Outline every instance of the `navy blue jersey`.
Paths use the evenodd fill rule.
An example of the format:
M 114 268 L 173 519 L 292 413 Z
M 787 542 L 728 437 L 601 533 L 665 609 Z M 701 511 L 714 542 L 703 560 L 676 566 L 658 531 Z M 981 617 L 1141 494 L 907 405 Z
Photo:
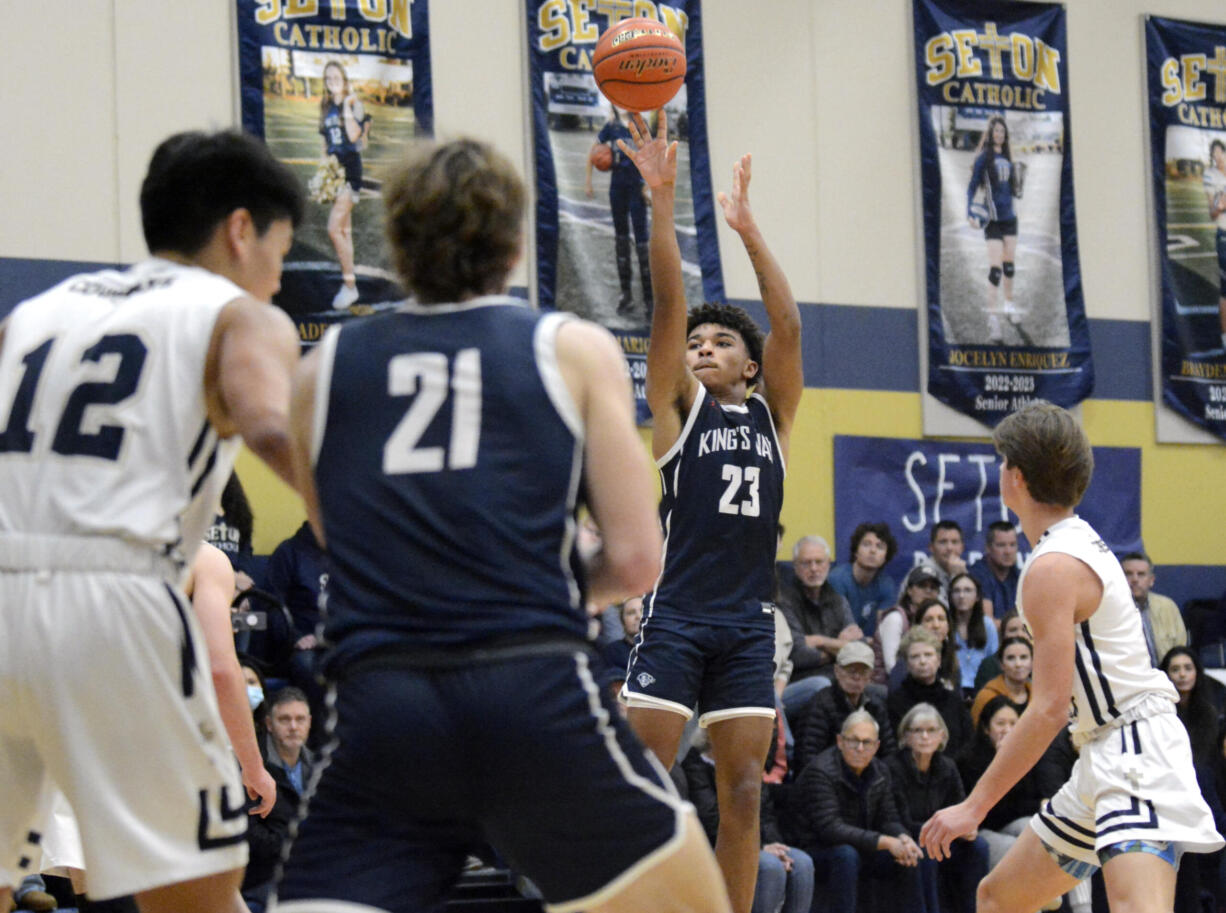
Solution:
M 555 339 L 563 314 L 541 315 L 512 298 L 489 297 L 454 305 L 403 306 L 397 311 L 332 328 L 322 342 L 313 446 L 315 475 L 331 571 L 326 605 L 325 638 L 334 648 L 327 661 L 331 671 L 374 649 L 399 648 L 419 651 L 521 638 L 585 635 L 583 589 L 573 548 L 583 455 L 583 423 L 556 366 Z
M 357 147 L 348 137 L 341 105 L 330 103 L 319 131 L 324 137 L 327 148 L 327 154 L 340 156 L 358 152 Z
M 616 141 L 620 138 L 633 148 L 632 136 L 627 126 L 619 121 L 611 120 L 604 124 L 598 134 L 597 142 L 610 144 L 613 154 L 613 161 L 611 169 L 611 184 L 639 187 L 642 181 L 639 171 L 631 159 L 622 152 Z
M 701 385 L 679 439 L 658 463 L 662 482 L 660 513 L 665 541 L 664 569 L 646 608 L 650 616 L 671 616 L 708 623 L 774 629 L 773 615 L 762 606 L 773 598 L 777 526 L 782 500 L 785 469 L 766 399 L 755 393 L 742 405 L 722 405 Z
M 990 221 L 1008 221 L 1016 218 L 1013 201 L 1011 178 L 1013 166 L 1009 158 L 985 148 L 975 159 L 968 189 L 968 211 L 979 189 L 984 187 L 984 201 Z

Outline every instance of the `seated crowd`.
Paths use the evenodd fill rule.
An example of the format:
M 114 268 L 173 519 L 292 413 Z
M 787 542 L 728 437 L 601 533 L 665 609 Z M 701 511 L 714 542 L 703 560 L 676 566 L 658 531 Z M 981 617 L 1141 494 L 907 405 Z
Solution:
M 986 532 L 983 558 L 967 567 L 961 528 L 944 520 L 931 531 L 930 558 L 912 568 L 898 587 L 885 569 L 899 548 L 887 523 L 862 523 L 849 540 L 849 561 L 834 566 L 832 548 L 822 536 L 803 535 L 779 569 L 776 738 L 763 766 L 760 863 L 753 913 L 885 913 L 974 913 L 976 885 L 1022 832 L 1041 802 L 1065 782 L 1076 758 L 1070 740 L 1062 731 L 1039 763 L 989 812 L 975 836 L 955 842 L 949 860 L 927 859 L 918 845 L 919 829 L 934 812 L 964 799 L 1029 705 L 1033 644 L 1014 606 L 1019 578 L 1017 533 L 1009 522 L 992 523 Z M 281 850 L 322 742 L 323 694 L 313 675 L 319 598 L 328 580 L 323 554 L 306 524 L 262 563 L 251 555 L 251 512 L 234 476 L 209 539 L 230 557 L 237 579 L 235 629 L 259 744 L 277 787 L 277 803 L 268 818 L 252 817 L 248 838 L 252 852 L 242 893 L 253 913 L 263 911 Z M 1178 714 L 1189 732 L 1202 791 L 1226 831 L 1226 729 L 1222 725 L 1226 688 L 1204 672 L 1174 602 L 1151 591 L 1155 577 L 1147 556 L 1136 552 L 1120 557 L 1143 623 L 1153 662 L 1167 673 L 1179 694 Z M 672 772 L 675 783 L 695 806 L 712 842 L 719 823 L 713 756 L 703 731 L 694 727 Z M 640 595 L 603 611 L 597 639 L 606 667 L 603 683 L 614 692 L 619 687 L 646 608 Z M 1179 873 L 1176 913 L 1219 909 L 1223 900 L 1220 854 L 1190 857 Z M 1084 882 L 1065 899 L 1072 913 L 1091 913 L 1091 886 Z

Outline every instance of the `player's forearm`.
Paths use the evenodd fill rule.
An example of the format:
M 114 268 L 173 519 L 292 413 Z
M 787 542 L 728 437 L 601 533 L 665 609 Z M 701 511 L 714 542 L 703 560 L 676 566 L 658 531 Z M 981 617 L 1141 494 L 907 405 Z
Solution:
M 296 487 L 297 475 L 293 458 L 289 431 L 281 419 L 258 424 L 242 435 L 244 442 L 251 451 L 265 463 L 284 481 L 292 487 Z
M 253 719 L 247 695 L 246 684 L 236 661 L 232 666 L 228 664 L 221 668 L 214 668 L 213 683 L 223 724 L 242 769 L 246 771 L 262 766 L 263 762 L 254 731 Z
M 652 225 L 649 247 L 649 255 L 656 311 L 679 304 L 684 311 L 684 298 L 681 255 L 676 236 L 674 216 L 675 204 L 675 189 L 673 185 L 667 184 L 653 188 L 651 192 L 652 210 Z
M 969 794 L 967 801 L 978 815 L 980 820 L 1033 768 L 1062 727 L 1068 723 L 1067 707 L 1061 706 L 1045 707 L 1035 706 L 1033 700 L 1010 734 L 1001 745 L 991 763 Z
M 755 222 L 751 227 L 741 232 L 741 239 L 755 272 L 760 294 L 770 322 L 771 332 L 777 338 L 799 335 L 800 329 L 799 311 L 789 283 L 781 267 L 767 245 Z

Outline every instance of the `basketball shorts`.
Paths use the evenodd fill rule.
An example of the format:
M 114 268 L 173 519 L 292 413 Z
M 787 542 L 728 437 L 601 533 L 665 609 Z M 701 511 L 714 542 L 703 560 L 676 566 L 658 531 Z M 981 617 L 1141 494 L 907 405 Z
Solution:
M 984 236 L 986 240 L 1002 240 L 1007 236 L 1016 236 L 1018 232 L 1018 220 L 1015 218 L 1007 220 L 998 220 L 989 221 L 984 228 Z
M 689 719 L 696 704 L 700 711 L 699 724 L 704 727 L 724 719 L 747 716 L 775 717 L 775 694 L 773 684 L 775 642 L 773 630 L 707 624 L 654 615 L 642 624 L 637 642 L 631 654 L 621 700 L 629 706 L 670 710 Z
M 61 787 L 77 818 L 91 895 L 102 899 L 239 868 L 246 863 L 246 795 L 216 704 L 204 641 L 186 599 L 149 566 L 163 561 L 115 542 L 63 538 L 33 563 L 41 570 L 15 570 L 12 552 L 0 556 L 0 817 L 0 883 L 16 883 L 40 866 L 42 829 L 48 825 L 54 787 Z M 88 567 L 144 565 L 144 573 L 63 570 L 77 557 Z
M 684 816 L 691 807 L 679 799 L 665 770 L 637 741 L 593 676 L 590 654 L 573 644 L 513 657 L 473 661 L 459 667 L 421 668 L 392 655 L 357 661 L 329 691 L 335 708 L 333 736 L 285 865 L 275 908 L 278 913 L 334 913 L 338 908 L 413 913 L 441 910 L 468 854 L 490 844 L 513 870 L 535 882 L 551 911 L 579 911 L 603 903 L 640 874 L 672 855 L 682 845 Z
M 1032 817 L 1031 826 L 1050 850 L 1088 864 L 1099 865 L 1099 853 L 1110 846 L 1130 841 L 1173 842 L 1184 852 L 1211 852 L 1224 846 L 1196 780 L 1187 734 L 1170 701 L 1157 695 L 1143 699 L 1140 705 L 1125 711 L 1123 724 L 1110 727 L 1083 745 L 1068 782 Z

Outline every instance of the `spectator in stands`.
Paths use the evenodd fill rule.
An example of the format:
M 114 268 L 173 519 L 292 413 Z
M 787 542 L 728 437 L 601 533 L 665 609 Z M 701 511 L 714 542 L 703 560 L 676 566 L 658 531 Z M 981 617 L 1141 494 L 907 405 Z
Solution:
M 900 659 L 906 663 L 907 674 L 896 689 L 891 690 L 887 704 L 892 723 L 896 728 L 910 709 L 918 703 L 928 703 L 936 707 L 944 720 L 949 733 L 950 751 L 959 751 L 970 739 L 972 727 L 960 690 L 948 688 L 938 679 L 940 643 L 927 628 L 915 626 L 904 635 L 900 649 Z
M 793 763 L 794 772 L 799 775 L 807 764 L 828 748 L 833 746 L 845 720 L 854 710 L 865 710 L 878 722 L 881 742 L 877 753 L 883 757 L 893 755 L 896 745 L 886 706 L 865 690 L 870 681 L 874 657 L 872 649 L 863 641 L 852 641 L 839 650 L 834 672 L 835 686 L 819 692 L 799 714 L 795 730 L 796 744 Z
M 936 570 L 940 582 L 942 595 L 947 597 L 949 583 L 954 576 L 967 570 L 966 564 L 962 556 L 965 544 L 962 530 L 959 524 L 952 520 L 940 520 L 931 529 L 929 547 L 930 557 L 924 562 Z
M 623 632 L 622 637 L 601 647 L 601 654 L 610 670 L 618 672 L 617 689 L 625 676 L 629 657 L 640 627 L 643 611 L 643 596 L 632 596 L 617 604 L 617 612 Z
M 878 624 L 876 641 L 880 648 L 884 673 L 887 677 L 897 661 L 900 639 L 913 623 L 915 608 L 925 600 L 937 597 L 941 590 L 940 578 L 930 564 L 922 564 L 913 568 L 905 579 L 897 604 L 882 614 Z
M 985 534 L 985 551 L 984 556 L 969 567 L 968 571 L 979 584 L 985 613 L 988 618 L 1000 618 L 1015 607 L 1017 590 L 1020 572 L 1017 566 L 1018 544 L 1017 530 L 1010 521 L 1002 520 L 990 524 Z
M 1193 651 L 1184 646 L 1175 646 L 1168 650 L 1162 658 L 1159 667 L 1170 679 L 1178 694 L 1177 712 L 1189 735 L 1194 761 L 1198 765 L 1206 765 L 1212 761 L 1218 745 L 1219 714 L 1210 695 L 1203 667 Z
M 981 586 L 971 573 L 954 575 L 950 583 L 950 605 L 953 613 L 955 644 L 956 642 L 963 694 L 968 697 L 975 692 L 975 677 L 982 661 L 998 650 L 998 634 L 994 623 L 985 617 Z
M 762 788 L 760 822 L 762 848 L 760 852 L 758 873 L 751 913 L 809 913 L 814 889 L 814 862 L 806 852 L 785 844 L 777 822 L 772 792 L 765 781 Z M 679 766 L 684 772 L 688 799 L 695 807 L 710 842 L 715 845 L 719 825 L 719 810 L 716 791 L 715 762 L 706 730 L 699 728 L 691 747 Z
M 919 703 L 904 715 L 897 733 L 902 750 L 885 760 L 902 822 L 913 839 L 917 839 L 922 825 L 938 809 L 961 802 L 966 795 L 956 763 L 943 751 L 948 741 L 948 730 L 939 712 L 931 704 Z M 954 901 L 954 913 L 975 913 L 976 890 L 979 880 L 986 874 L 988 866 L 988 846 L 983 838 L 973 835 L 969 838 L 954 840 L 949 858 L 939 862 L 928 857 L 920 861 L 920 874 L 928 913 L 941 913 L 940 896 L 947 893 Z
M 876 627 L 878 613 L 892 604 L 896 598 L 894 582 L 884 569 L 897 553 L 897 543 L 887 523 L 882 522 L 870 523 L 858 524 L 850 539 L 850 562 L 836 566 L 829 572 L 828 583 L 833 589 L 843 595 L 851 609 L 853 618 L 867 637 L 873 637 Z
M 264 719 L 267 713 L 266 701 L 267 691 L 261 662 L 244 654 L 238 654 L 239 663 L 247 689 L 248 701 L 253 715 L 255 730 L 258 737 L 264 733 Z
M 946 604 L 939 599 L 934 598 L 925 600 L 918 605 L 916 611 L 916 623 L 928 629 L 937 639 L 941 645 L 938 677 L 945 686 L 951 689 L 961 691 L 961 677 L 957 646 L 950 617 L 950 612 Z M 896 663 L 895 673 L 899 671 Z
M 791 802 L 796 820 L 796 839 L 813 859 L 818 879 L 824 880 L 829 913 L 856 913 L 858 892 L 878 890 L 879 898 L 864 909 L 874 912 L 890 910 L 900 913 L 924 913 L 918 866 L 922 853 L 903 825 L 883 762 L 875 759 L 880 742 L 877 722 L 862 708 L 847 716 L 836 743 L 807 766 L 794 785 Z
M 1022 637 L 1033 641 L 1024 620 L 1015 608 L 1001 618 L 999 639 L 1001 642 L 1010 637 Z M 999 648 L 992 653 L 984 657 L 975 676 L 974 686 L 976 693 L 989 681 L 1002 673 L 1002 669 L 999 657 Z
M 1029 771 L 986 815 L 978 834 L 987 841 L 989 848 L 989 869 L 997 864 L 1024 829 L 1044 798 L 1041 788 L 1038 766 Z M 1007 697 L 997 694 L 982 709 L 973 739 L 957 759 L 964 787 L 969 793 L 986 770 L 1000 745 L 1016 725 L 1019 714 Z
M 831 559 L 828 543 L 821 536 L 804 536 L 795 543 L 792 554 L 794 577 L 781 582 L 777 602 L 792 633 L 793 643 L 791 658 L 793 666 L 791 683 L 783 691 L 783 705 L 790 719 L 820 690 L 830 684 L 836 656 L 845 643 L 864 638 L 863 632 L 854 620 L 847 600 L 828 583 Z
M 293 648 L 286 668 L 273 670 L 274 674 L 283 674 L 290 682 L 308 695 L 311 705 L 317 713 L 322 712 L 323 692 L 315 677 L 316 629 L 320 622 L 320 598 L 326 587 L 328 574 L 325 554 L 308 522 L 304 521 L 296 532 L 277 546 L 269 559 L 266 577 L 267 589 L 282 601 L 289 611 L 293 625 Z
M 1134 551 L 1121 556 L 1120 562 L 1128 582 L 1133 599 L 1141 615 L 1142 624 L 1152 661 L 1155 665 L 1175 647 L 1188 645 L 1188 636 L 1180 610 L 1171 598 L 1152 592 L 1155 579 L 1152 562 L 1144 552 Z
M 987 682 L 976 695 L 971 708 L 971 720 L 973 725 L 978 725 L 980 714 L 990 701 L 997 696 L 1004 696 L 1020 715 L 1028 704 L 1031 693 L 1031 675 L 1033 663 L 1033 646 L 1029 638 L 1013 636 L 1004 639 L 999 650 L 999 659 L 1002 669 L 1002 674 Z
M 248 831 L 249 859 L 241 892 L 252 913 L 263 913 L 285 842 L 311 778 L 315 759 L 306 743 L 311 731 L 311 715 L 306 694 L 291 685 L 282 689 L 271 697 L 265 721 L 266 736 L 263 747 L 264 763 L 276 784 L 276 803 L 266 818 L 252 817 Z

